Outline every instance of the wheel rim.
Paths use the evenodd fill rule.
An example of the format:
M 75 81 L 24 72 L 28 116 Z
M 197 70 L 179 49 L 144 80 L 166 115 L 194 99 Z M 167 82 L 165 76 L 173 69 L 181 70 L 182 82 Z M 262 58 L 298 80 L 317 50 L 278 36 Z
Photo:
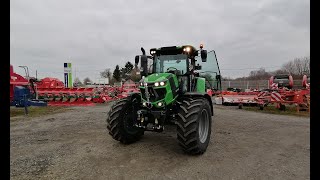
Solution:
M 201 113 L 201 117 L 199 123 L 199 138 L 201 143 L 204 143 L 207 139 L 207 138 L 209 131 L 209 122 L 208 113 L 206 109 L 203 109 Z

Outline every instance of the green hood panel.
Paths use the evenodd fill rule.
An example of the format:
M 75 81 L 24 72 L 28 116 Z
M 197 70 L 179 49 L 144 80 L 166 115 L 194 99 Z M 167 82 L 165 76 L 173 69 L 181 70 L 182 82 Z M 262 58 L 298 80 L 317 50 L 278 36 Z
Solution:
M 150 75 L 145 78 L 145 82 L 158 82 L 167 80 L 167 78 L 171 75 L 173 74 L 170 73 L 155 73 Z

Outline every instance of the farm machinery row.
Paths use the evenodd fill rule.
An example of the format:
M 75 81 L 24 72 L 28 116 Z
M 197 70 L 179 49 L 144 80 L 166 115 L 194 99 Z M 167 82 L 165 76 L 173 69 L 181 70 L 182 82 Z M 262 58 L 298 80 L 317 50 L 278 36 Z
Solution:
M 63 82 L 56 78 L 45 78 L 39 81 L 35 78 L 30 78 L 26 72 L 27 77 L 26 78 L 14 72 L 12 66 L 10 66 L 10 104 L 14 106 L 21 107 L 25 106 L 25 102 L 29 106 L 47 106 L 45 105 L 54 106 L 91 106 L 97 103 L 103 103 L 127 97 L 129 93 L 138 92 L 139 90 L 134 82 L 130 81 L 125 82 L 121 86 L 117 86 L 89 87 L 79 87 L 69 88 L 65 87 Z
M 138 90 L 136 84 L 132 83 L 133 84 L 127 84 L 120 86 L 113 86 L 97 87 L 93 88 L 91 87 L 87 88 L 83 87 L 75 88 L 67 88 L 63 87 L 53 88 L 37 88 L 38 95 L 39 99 L 43 99 L 48 102 L 52 106 L 62 106 L 60 105 L 69 106 L 89 106 L 94 105 L 97 103 L 103 103 L 123 98 L 128 96 L 128 93 L 133 92 L 137 92 Z
M 286 105 L 295 105 L 298 112 L 301 110 L 306 110 L 310 111 L 310 77 L 304 74 L 302 81 L 302 89 L 293 89 L 293 79 L 291 75 L 277 75 L 271 77 L 269 81 L 269 88 L 260 91 L 240 92 L 235 90 L 231 91 L 232 90 L 226 91 L 222 91 L 220 95 L 216 100 L 218 103 L 225 105 L 238 105 L 240 109 L 245 105 L 258 106 L 262 110 L 269 104 L 276 104 L 276 107 L 281 110 L 286 110 Z

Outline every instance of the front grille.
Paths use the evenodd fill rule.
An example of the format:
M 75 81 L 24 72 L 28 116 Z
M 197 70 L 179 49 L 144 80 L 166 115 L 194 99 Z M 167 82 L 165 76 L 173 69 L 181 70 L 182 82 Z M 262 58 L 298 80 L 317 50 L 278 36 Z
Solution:
M 152 87 L 148 87 L 148 90 L 150 98 L 149 100 L 152 102 L 154 102 L 165 98 L 166 93 L 166 89 L 164 88 L 159 88 L 155 89 Z M 145 92 L 145 88 L 140 88 L 141 94 L 143 99 L 146 100 Z

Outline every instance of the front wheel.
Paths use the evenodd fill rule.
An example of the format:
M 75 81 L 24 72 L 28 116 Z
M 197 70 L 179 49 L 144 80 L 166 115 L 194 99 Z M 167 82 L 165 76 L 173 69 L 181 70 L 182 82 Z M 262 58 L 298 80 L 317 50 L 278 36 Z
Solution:
M 109 132 L 113 139 L 120 141 L 122 143 L 127 144 L 132 143 L 139 140 L 144 133 L 144 130 L 140 128 L 134 126 L 134 122 L 136 118 L 136 112 L 135 107 L 137 107 L 137 103 L 138 103 L 136 98 L 131 98 L 131 96 L 128 97 L 120 100 L 115 103 L 111 108 L 108 114 L 107 120 L 107 128 Z
M 209 104 L 207 99 L 203 98 L 193 98 L 195 99 L 188 98 L 184 98 L 180 103 L 176 124 L 177 124 L 177 137 L 179 144 L 186 153 L 194 155 L 199 154 L 203 154 L 206 150 L 210 141 L 211 129 L 212 120 L 211 117 L 211 107 Z

